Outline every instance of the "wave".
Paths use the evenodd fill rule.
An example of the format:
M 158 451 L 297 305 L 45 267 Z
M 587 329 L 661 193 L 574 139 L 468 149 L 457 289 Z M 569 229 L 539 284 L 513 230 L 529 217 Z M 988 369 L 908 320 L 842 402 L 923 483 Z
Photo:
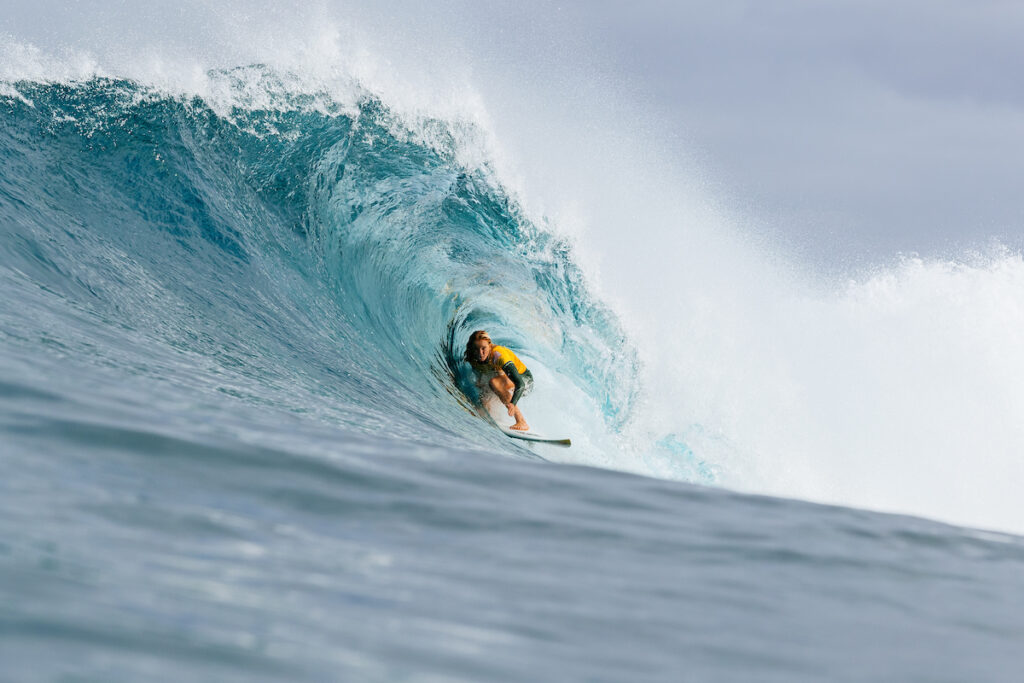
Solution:
M 645 152 L 633 157 L 603 137 L 600 145 L 571 144 L 589 157 L 564 161 L 589 187 L 585 203 L 603 217 L 590 232 L 589 248 L 605 251 L 601 285 L 614 292 L 622 325 L 580 267 L 579 247 L 533 210 L 496 164 L 487 129 L 470 117 L 425 115 L 417 106 L 399 106 L 343 75 L 329 84 L 263 64 L 204 72 L 200 88 L 159 88 L 136 79 L 96 77 L 87 63 L 79 75 L 44 63 L 31 78 L 3 82 L 0 217 L 8 230 L 0 267 L 12 302 L 2 313 L 7 338 L 19 345 L 146 377 L 153 387 L 186 386 L 204 401 L 229 400 L 414 442 L 478 444 L 525 455 L 470 414 L 474 390 L 458 357 L 469 330 L 483 328 L 523 353 L 539 380 L 527 418 L 574 435 L 569 460 L 729 488 L 916 514 L 992 528 L 1018 528 L 1021 434 L 1015 417 L 1023 403 L 1024 370 L 1015 359 L 1021 336 L 1021 255 L 1004 250 L 976 259 L 904 259 L 837 288 L 805 275 L 692 202 L 679 178 Z M 30 323 L 25 309 L 53 314 Z M 619 133 L 632 146 L 631 129 Z
M 82 315 L 96 327 L 44 321 L 29 325 L 25 311 L 6 310 L 7 322 L 22 328 L 17 343 L 36 347 L 62 327 L 75 333 L 58 342 L 81 362 L 114 365 L 157 383 L 187 384 L 200 393 L 322 418 L 387 436 L 445 444 L 453 439 L 511 446 L 470 414 L 473 389 L 459 355 L 471 329 L 487 328 L 494 338 L 515 347 L 547 385 L 551 404 L 572 395 L 591 428 L 615 433 L 627 422 L 637 391 L 635 354 L 615 317 L 590 294 L 569 242 L 529 218 L 485 164 L 467 164 L 462 153 L 472 125 L 429 118 L 409 123 L 368 92 L 348 102 L 296 88 L 286 75 L 258 65 L 210 73 L 232 102 L 215 110 L 202 97 L 169 94 L 130 80 L 101 78 L 67 82 L 11 81 L 0 95 L 4 115 L 0 130 L 0 221 L 10 227 L 0 265 L 13 288 L 67 320 Z M 115 349 L 146 348 L 129 362 Z

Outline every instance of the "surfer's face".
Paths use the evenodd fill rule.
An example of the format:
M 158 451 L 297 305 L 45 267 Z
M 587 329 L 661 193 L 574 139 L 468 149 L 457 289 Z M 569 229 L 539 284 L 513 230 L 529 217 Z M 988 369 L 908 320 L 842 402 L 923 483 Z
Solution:
M 482 362 L 486 361 L 490 354 L 492 345 L 490 341 L 481 339 L 474 344 L 477 361 Z

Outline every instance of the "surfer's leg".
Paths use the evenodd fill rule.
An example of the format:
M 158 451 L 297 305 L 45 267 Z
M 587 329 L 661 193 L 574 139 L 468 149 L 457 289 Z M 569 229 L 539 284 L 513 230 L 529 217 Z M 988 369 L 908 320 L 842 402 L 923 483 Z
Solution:
M 515 418 L 515 423 L 508 428 L 519 431 L 529 431 L 529 425 L 525 420 L 520 409 L 515 405 L 511 405 L 512 410 L 510 415 Z
M 502 404 L 507 405 L 510 403 L 514 388 L 514 384 L 507 377 L 501 376 L 496 376 L 490 379 L 490 386 L 492 390 L 498 397 Z
M 509 415 L 515 419 L 515 424 L 509 428 L 519 431 L 527 431 L 529 427 L 524 418 L 520 409 L 511 402 L 515 385 L 511 380 L 503 376 L 495 376 L 490 381 L 491 388 L 505 406 L 510 408 Z

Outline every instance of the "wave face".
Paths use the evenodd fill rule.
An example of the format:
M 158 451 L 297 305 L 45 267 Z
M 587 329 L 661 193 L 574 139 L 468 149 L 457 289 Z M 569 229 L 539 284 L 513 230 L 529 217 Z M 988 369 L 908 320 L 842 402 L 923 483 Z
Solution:
M 269 107 L 235 106 L 220 116 L 199 99 L 164 95 L 128 81 L 98 79 L 67 85 L 24 83 L 4 103 L 2 217 L 10 232 L 2 266 L 9 286 L 32 305 L 88 323 L 71 337 L 51 340 L 82 360 L 188 388 L 205 402 L 225 398 L 326 420 L 357 431 L 438 444 L 455 437 L 498 444 L 489 428 L 468 417 L 473 391 L 459 357 L 471 329 L 485 328 L 548 374 L 593 400 L 598 421 L 612 431 L 623 423 L 633 402 L 634 362 L 614 317 L 590 298 L 565 243 L 530 222 L 482 166 L 471 168 L 458 161 L 457 130 L 433 120 L 411 129 L 370 96 L 346 106 L 322 96 L 289 93 L 269 69 L 254 67 L 218 74 L 225 87 L 242 97 L 255 82 Z M 53 328 L 48 319 L 26 329 L 21 305 L 5 314 L 24 346 L 38 349 Z

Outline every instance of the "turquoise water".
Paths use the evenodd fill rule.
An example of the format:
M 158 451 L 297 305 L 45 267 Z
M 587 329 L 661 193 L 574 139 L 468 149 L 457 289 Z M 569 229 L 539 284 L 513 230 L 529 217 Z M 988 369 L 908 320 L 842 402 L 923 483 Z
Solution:
M 458 355 L 469 331 L 479 328 L 520 351 L 549 383 L 573 398 L 562 410 L 613 445 L 642 403 L 635 352 L 614 315 L 589 292 L 568 244 L 531 220 L 485 164 L 471 167 L 459 160 L 456 129 L 439 120 L 411 128 L 373 96 L 343 106 L 328 97 L 277 90 L 271 105 L 216 111 L 201 99 L 168 95 L 131 81 L 95 80 L 65 83 L 21 82 L 0 99 L 0 463 L 0 678 L 7 680 L 898 680 L 949 681 L 1018 680 L 1024 624 L 1024 541 L 912 519 L 756 496 L 552 462 L 559 453 L 511 441 L 473 415 L 474 391 Z M 692 483 L 715 483 L 715 465 L 694 454 L 682 433 L 658 441 Z M 268 69 L 250 67 L 221 75 L 225 83 L 276 79 Z

